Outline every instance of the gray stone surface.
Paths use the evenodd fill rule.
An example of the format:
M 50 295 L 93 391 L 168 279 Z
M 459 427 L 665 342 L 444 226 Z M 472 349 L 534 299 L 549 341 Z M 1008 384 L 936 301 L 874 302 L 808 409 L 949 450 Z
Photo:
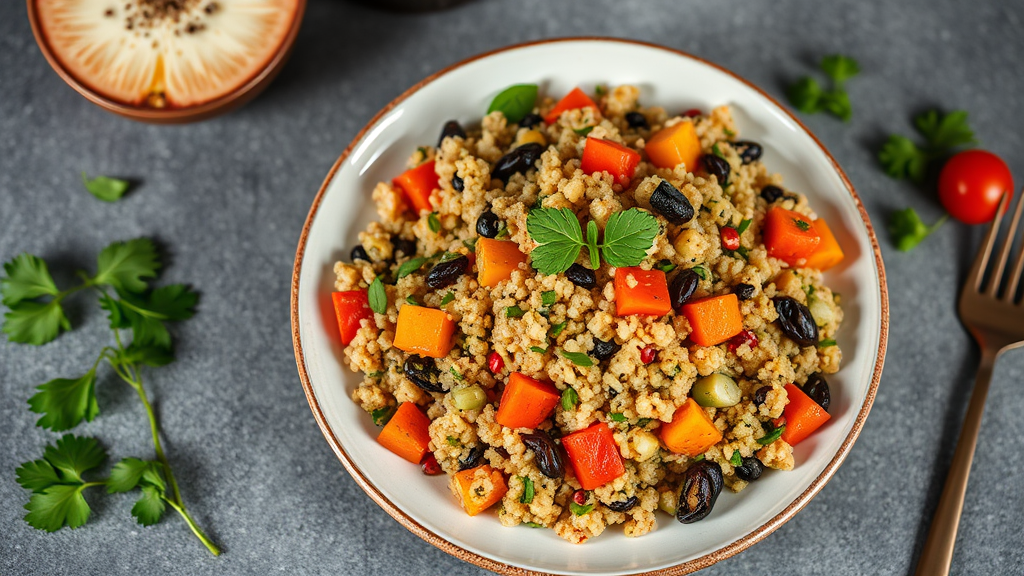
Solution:
M 106 336 L 102 315 L 86 298 L 70 302 L 75 330 L 41 349 L 0 343 L 0 575 L 271 574 L 479 574 L 479 569 L 448 556 L 409 533 L 364 495 L 337 461 L 314 423 L 296 375 L 289 329 L 289 284 L 295 245 L 310 202 L 328 169 L 359 128 L 384 104 L 423 76 L 472 54 L 521 41 L 564 35 L 609 35 L 641 39 L 679 48 L 721 64 L 779 96 L 785 83 L 811 71 L 818 56 L 839 51 L 858 57 L 865 72 L 848 85 L 856 115 L 848 125 L 823 115 L 802 117 L 846 169 L 882 235 L 892 306 L 889 357 L 874 409 L 855 448 L 830 484 L 793 520 L 752 548 L 703 572 L 710 575 L 785 573 L 842 575 L 906 574 L 914 564 L 950 458 L 979 354 L 955 317 L 954 299 L 982 232 L 951 221 L 911 254 L 896 253 L 883 230 L 888 212 L 911 204 L 930 222 L 942 212 L 932 193 L 885 177 L 874 156 L 888 132 L 910 133 L 910 114 L 932 106 L 967 109 L 982 145 L 1007 159 L 1019 182 L 1024 181 L 1024 68 L 1023 3 L 999 0 L 953 1 L 620 1 L 480 0 L 446 12 L 422 15 L 391 14 L 337 0 L 312 0 L 292 60 L 274 85 L 253 103 L 230 115 L 193 126 L 154 128 L 106 114 L 66 87 L 41 56 L 30 34 L 23 1 L 0 2 L 0 259 L 28 250 L 51 261 L 63 282 L 111 240 L 152 234 L 170 254 L 164 280 L 191 282 L 203 293 L 197 316 L 177 328 L 179 362 L 152 373 L 149 383 L 164 425 L 166 445 L 192 512 L 226 552 L 211 558 L 176 517 L 143 529 L 129 517 L 129 496 L 91 497 L 95 515 L 85 528 L 44 534 L 21 521 L 26 493 L 15 484 L 13 470 L 56 436 L 37 428 L 24 403 L 37 383 L 82 372 Z M 997 368 L 975 461 L 953 568 L 956 574 L 1020 574 L 1024 568 L 1024 418 L 1024 351 L 1006 355 Z M 115 457 L 152 454 L 143 414 L 126 387 L 106 375 L 99 381 L 101 416 L 76 432 L 97 435 Z M 144 183 L 119 204 L 103 205 L 81 190 L 81 170 L 137 178 Z

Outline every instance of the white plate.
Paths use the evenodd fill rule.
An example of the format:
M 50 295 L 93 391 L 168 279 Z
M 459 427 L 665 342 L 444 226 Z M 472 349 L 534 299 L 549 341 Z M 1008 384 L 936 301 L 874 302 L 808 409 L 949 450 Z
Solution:
M 530 571 L 570 574 L 629 574 L 647 571 L 676 574 L 700 569 L 752 545 L 786 521 L 818 492 L 846 456 L 867 415 L 879 381 L 888 329 L 888 306 L 881 257 L 866 213 L 846 176 L 821 144 L 788 112 L 760 90 L 724 69 L 674 50 L 623 40 L 585 38 L 545 41 L 503 49 L 462 62 L 425 79 L 390 104 L 373 119 L 339 158 L 312 205 L 298 248 L 293 277 L 292 326 L 298 369 L 310 406 L 324 434 L 346 468 L 372 498 L 408 529 L 449 553 L 495 571 L 515 573 Z M 657 530 L 638 539 L 625 538 L 620 527 L 612 527 L 595 540 L 575 547 L 548 530 L 502 527 L 494 514 L 467 517 L 450 494 L 444 477 L 431 477 L 376 444 L 377 427 L 349 398 L 360 379 L 343 366 L 329 294 L 333 284 L 332 265 L 358 243 L 357 234 L 375 215 L 369 196 L 374 185 L 403 171 L 405 159 L 416 146 L 435 142 L 444 121 L 455 118 L 468 125 L 479 122 L 493 96 L 512 83 L 537 83 L 543 94 L 562 95 L 578 85 L 590 90 L 597 84 L 634 84 L 640 88 L 642 105 L 660 105 L 671 111 L 730 104 L 742 138 L 761 142 L 769 171 L 782 173 L 787 188 L 806 193 L 817 213 L 828 220 L 847 256 L 843 263 L 826 275 L 828 284 L 842 295 L 845 320 L 837 338 L 845 353 L 841 371 L 829 379 L 832 389 L 831 422 L 795 449 L 796 467 L 792 472 L 771 471 L 739 494 L 724 492 L 711 515 L 697 524 L 683 525 L 661 514 Z

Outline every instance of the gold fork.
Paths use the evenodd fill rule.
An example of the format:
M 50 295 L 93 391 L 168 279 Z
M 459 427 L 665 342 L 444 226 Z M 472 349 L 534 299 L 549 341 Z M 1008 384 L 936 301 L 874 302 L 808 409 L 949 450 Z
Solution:
M 982 355 L 973 390 L 949 472 L 915 572 L 915 576 L 946 576 L 949 572 L 958 526 L 990 381 L 996 359 L 1006 350 L 1024 345 L 1024 303 L 1017 302 L 1016 295 L 1024 269 L 1024 248 L 1019 254 L 1008 277 L 1003 281 L 1004 271 L 1012 249 L 1014 238 L 1024 207 L 1024 199 L 1019 199 L 1007 233 L 1002 244 L 994 267 L 990 267 L 990 260 L 1004 211 L 1009 202 L 1009 194 L 1004 194 L 983 245 L 976 258 L 960 295 L 959 312 L 961 320 L 980 346 Z M 987 271 L 988 281 L 982 286 Z

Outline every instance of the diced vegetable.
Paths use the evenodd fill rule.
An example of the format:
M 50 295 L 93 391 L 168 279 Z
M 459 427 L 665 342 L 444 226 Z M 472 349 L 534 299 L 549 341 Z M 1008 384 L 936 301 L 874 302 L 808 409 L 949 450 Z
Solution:
M 686 170 L 691 172 L 696 169 L 698 160 L 701 155 L 701 146 L 695 130 L 694 124 L 690 121 L 683 121 L 659 131 L 650 138 L 645 145 L 645 150 L 652 163 L 656 166 L 662 168 L 673 168 L 680 164 L 685 165 Z
M 782 415 L 785 420 L 785 429 L 781 435 L 781 439 L 793 446 L 807 437 L 830 419 L 830 415 L 816 402 L 794 384 L 787 384 L 785 388 L 788 395 L 788 402 Z
M 455 329 L 455 324 L 444 311 L 423 306 L 404 305 L 400 308 L 394 341 L 394 346 L 406 352 L 437 358 L 445 357 L 453 346 L 453 336 Z
M 352 290 L 348 291 L 333 292 L 332 297 L 342 344 L 346 346 L 353 340 L 360 327 L 363 319 L 373 319 L 373 313 L 369 306 L 368 297 L 366 290 Z
M 776 206 L 769 209 L 765 217 L 763 231 L 763 238 L 769 256 L 777 258 L 792 266 L 804 266 L 807 258 L 814 253 L 821 241 L 820 235 L 808 217 L 802 214 Z
M 586 141 L 581 161 L 581 168 L 585 174 L 592 174 L 598 172 L 607 172 L 621 183 L 627 183 L 632 177 L 641 158 L 638 152 L 613 141 L 589 137 Z
M 743 329 L 743 321 L 737 296 L 732 293 L 708 297 L 688 302 L 681 307 L 691 327 L 690 340 L 701 346 L 715 346 L 733 337 Z
M 699 455 L 719 442 L 723 437 L 703 408 L 696 403 L 693 398 L 688 398 L 683 405 L 677 408 L 671 422 L 662 425 L 660 434 L 663 442 L 667 448 L 673 452 L 692 457 Z
M 812 222 L 813 228 L 819 235 L 820 241 L 817 247 L 806 260 L 805 266 L 809 268 L 814 268 L 823 271 L 828 270 L 842 261 L 845 255 L 842 250 L 825 220 L 820 218 Z
M 616 314 L 620 316 L 635 314 L 640 314 L 660 316 L 667 314 L 671 311 L 671 305 L 665 273 L 659 270 L 646 270 L 636 267 L 617 268 L 614 282 L 616 309 Z
M 428 161 L 404 172 L 392 180 L 393 184 L 402 190 L 407 200 L 417 214 L 424 210 L 429 211 L 433 209 L 430 202 L 431 193 L 440 187 L 439 178 L 435 171 L 435 161 Z
M 381 431 L 377 439 L 379 443 L 397 455 L 414 464 L 419 464 L 427 452 L 430 440 L 429 431 L 430 420 L 419 408 L 415 403 L 405 402 L 400 405 L 395 413 Z
M 551 384 L 534 379 L 514 371 L 510 376 L 503 392 L 495 418 L 497 423 L 510 428 L 535 428 L 552 414 L 561 397 L 557 389 Z
M 517 243 L 513 241 L 497 240 L 482 237 L 477 240 L 476 249 L 478 276 L 478 281 L 482 286 L 493 287 L 502 281 L 507 280 L 511 277 L 512 272 L 518 269 L 520 264 L 526 262 L 527 256 L 520 251 Z
M 452 476 L 451 489 L 468 515 L 475 516 L 500 500 L 507 491 L 507 484 L 501 472 L 485 465 L 461 471 Z
M 736 382 L 728 376 L 720 373 L 715 373 L 698 379 L 691 389 L 690 395 L 700 406 L 721 408 L 733 406 L 739 403 L 742 397 L 742 393 Z
M 813 294 L 808 297 L 808 309 L 815 323 L 819 327 L 823 327 L 834 321 L 834 313 L 830 305 L 825 301 Z
M 583 489 L 592 491 L 626 472 L 611 430 L 604 422 L 597 422 L 589 427 L 562 437 L 562 444 L 574 469 L 575 474 Z
M 553 109 L 544 117 L 544 121 L 548 124 L 556 123 L 563 112 L 574 109 L 587 108 L 593 108 L 596 112 L 598 105 L 578 87 L 571 91 L 557 103 Z
M 459 410 L 476 410 L 481 408 L 486 404 L 487 398 L 486 394 L 480 386 L 474 385 L 455 389 L 451 393 L 453 405 Z

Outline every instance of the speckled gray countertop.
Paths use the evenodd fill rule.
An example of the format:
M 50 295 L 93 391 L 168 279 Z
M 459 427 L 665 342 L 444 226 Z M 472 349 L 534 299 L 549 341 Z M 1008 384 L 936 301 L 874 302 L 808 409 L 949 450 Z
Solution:
M 891 296 L 890 346 L 879 394 L 858 442 L 834 478 L 804 510 L 764 541 L 701 574 L 906 574 L 911 571 L 940 491 L 979 354 L 955 316 L 954 299 L 983 230 L 950 222 L 911 254 L 897 253 L 883 231 L 888 212 L 911 204 L 930 222 L 942 213 L 932 194 L 885 177 L 874 156 L 889 132 L 911 133 L 911 113 L 932 107 L 967 110 L 980 142 L 1009 161 L 1019 186 L 1024 179 L 1024 34 L 1024 3 L 1001 0 L 952 1 L 625 1 L 479 0 L 445 12 L 419 15 L 392 14 L 337 0 L 311 0 L 292 60 L 268 91 L 240 111 L 205 123 L 179 127 L 146 126 L 112 116 L 80 98 L 52 72 L 33 41 L 22 1 L 0 2 L 0 260 L 26 250 L 52 261 L 66 282 L 68 270 L 90 266 L 96 252 L 112 240 L 151 234 L 170 254 L 165 280 L 191 282 L 202 294 L 198 315 L 177 328 L 179 361 L 150 376 L 167 446 L 191 511 L 226 553 L 215 559 L 191 536 L 177 516 L 143 529 L 129 516 L 130 496 L 92 498 L 94 518 L 82 529 L 45 535 L 22 522 L 27 494 L 13 481 L 16 464 L 34 458 L 55 435 L 37 428 L 25 402 L 38 382 L 79 373 L 106 334 L 102 313 L 84 300 L 72 301 L 71 318 L 78 329 L 41 348 L 0 343 L 0 575 L 272 574 L 479 574 L 482 570 L 442 553 L 402 528 L 362 492 L 336 460 L 313 420 L 297 376 L 289 330 L 289 285 L 296 242 L 311 200 L 339 152 L 378 109 L 419 79 L 466 56 L 517 42 L 565 35 L 608 35 L 641 39 L 685 50 L 728 68 L 780 97 L 785 83 L 812 71 L 818 56 L 839 51 L 859 58 L 864 73 L 848 84 L 855 115 L 848 125 L 823 115 L 801 117 L 843 165 L 881 234 Z M 1024 351 L 1007 354 L 997 367 L 979 442 L 954 561 L 955 574 L 1021 574 L 1024 569 Z M 123 384 L 101 377 L 99 388 L 100 417 L 75 431 L 98 436 L 115 456 L 152 454 L 143 414 Z M 102 204 L 81 190 L 80 171 L 138 178 L 143 184 L 117 205 Z

